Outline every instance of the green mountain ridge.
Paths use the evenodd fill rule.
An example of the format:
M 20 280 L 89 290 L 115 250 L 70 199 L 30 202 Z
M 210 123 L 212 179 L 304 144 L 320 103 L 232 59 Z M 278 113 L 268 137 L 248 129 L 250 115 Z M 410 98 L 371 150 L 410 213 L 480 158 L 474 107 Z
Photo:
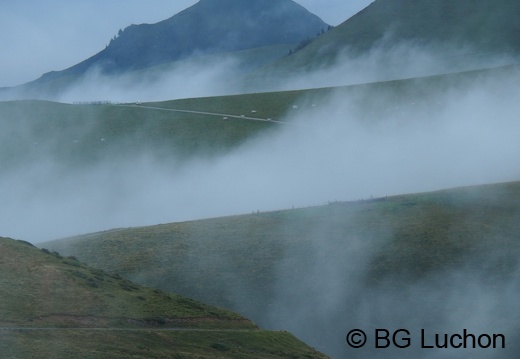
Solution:
M 436 55 L 438 61 L 442 60 L 446 62 L 444 71 L 448 71 L 450 66 L 457 71 L 471 69 L 472 63 L 482 67 L 499 59 L 516 62 L 520 53 L 520 27 L 515 19 L 520 12 L 520 5 L 515 0 L 502 0 L 491 2 L 484 0 L 463 0 L 459 1 L 439 0 L 426 1 L 404 0 L 376 0 L 367 7 L 330 31 L 316 39 L 302 49 L 287 57 L 279 60 L 258 71 L 258 79 L 269 74 L 289 76 L 334 66 L 340 66 L 347 60 L 362 56 L 369 56 L 374 51 L 378 51 L 387 56 L 387 66 L 396 60 L 389 55 L 393 49 L 402 46 Z M 402 60 L 413 62 L 416 58 Z
M 452 300 L 463 301 L 465 307 L 473 308 L 472 296 L 489 296 L 491 301 L 501 308 L 490 323 L 480 323 L 478 328 L 500 328 L 514 343 L 518 326 L 515 303 L 510 302 L 520 258 L 520 247 L 518 242 L 520 205 L 520 182 L 515 182 L 362 200 L 351 202 L 334 202 L 324 206 L 278 211 L 136 228 L 130 228 L 49 242 L 41 245 L 74 255 L 109 272 L 117 271 L 139 282 L 182 293 L 207 302 L 241 311 L 264 326 L 286 325 L 292 328 L 296 334 L 317 346 L 325 346 L 328 354 L 338 358 L 348 354 L 352 357 L 389 357 L 378 351 L 348 352 L 337 337 L 345 327 L 366 326 L 367 320 L 375 321 L 380 326 L 399 324 L 411 330 L 418 326 L 449 328 L 442 318 L 460 307 Z M 502 357 L 513 358 L 519 347 L 511 345 Z M 404 357 L 421 357 L 424 352 L 406 352 Z M 438 295 L 445 298 L 447 309 L 434 299 Z M 372 311 L 370 319 L 359 315 L 358 311 Z M 308 324 L 305 328 L 300 327 L 302 321 Z M 400 302 L 402 306 L 396 307 L 394 301 Z
M 217 55 L 237 55 L 241 62 L 232 81 L 237 88 L 248 92 L 269 91 L 280 88 L 293 77 L 307 79 L 309 71 L 339 68 L 355 75 L 356 68 L 340 68 L 348 61 L 362 58 L 359 68 L 369 64 L 374 51 L 378 54 L 378 60 L 388 68 L 389 74 L 374 81 L 407 77 L 399 74 L 408 68 L 421 65 L 413 51 L 432 57 L 438 64 L 416 75 L 429 75 L 468 70 L 518 62 L 520 29 L 515 16 L 520 9 L 514 0 L 502 0 L 498 2 L 463 0 L 455 2 L 446 0 L 423 1 L 399 0 L 378 0 L 330 31 L 321 32 L 329 26 L 293 1 L 285 0 L 260 1 L 256 0 L 243 1 L 231 0 L 223 5 L 215 0 L 202 1 L 167 20 L 154 24 L 133 25 L 121 31 L 106 49 L 79 64 L 65 70 L 46 74 L 40 79 L 7 92 L 4 98 L 36 98 L 55 99 L 87 72 L 95 68 L 106 75 L 121 73 L 157 78 L 180 63 L 206 56 L 209 62 Z M 288 49 L 293 49 L 303 40 L 310 43 L 287 57 Z M 240 52 L 256 49 L 256 55 L 242 57 Z M 348 72 L 340 75 L 349 78 Z M 146 69 L 155 69 L 147 74 Z M 280 13 L 273 9 L 284 9 Z M 413 53 L 406 53 L 406 47 Z
M 126 357 L 145 358 L 159 357 L 242 358 L 257 357 L 255 352 L 261 353 L 267 358 L 281 358 L 293 355 L 305 357 L 325 357 L 303 344 L 287 333 L 278 333 L 259 330 L 254 324 L 240 315 L 155 289 L 146 288 L 121 278 L 117 275 L 94 269 L 79 262 L 73 257 L 63 257 L 56 253 L 37 249 L 27 242 L 0 238 L 0 344 L 0 355 L 4 358 L 102 358 L 122 358 Z
M 224 0 L 203 0 L 171 18 L 155 24 L 132 25 L 127 28 L 103 51 L 87 62 L 77 65 L 79 69 L 86 66 L 91 67 L 93 62 L 100 62 L 107 72 L 141 68 L 166 62 L 170 62 L 189 57 L 196 53 L 207 54 L 230 52 L 275 45 L 296 43 L 306 37 L 314 34 L 328 25 L 292 1 L 288 0 Z

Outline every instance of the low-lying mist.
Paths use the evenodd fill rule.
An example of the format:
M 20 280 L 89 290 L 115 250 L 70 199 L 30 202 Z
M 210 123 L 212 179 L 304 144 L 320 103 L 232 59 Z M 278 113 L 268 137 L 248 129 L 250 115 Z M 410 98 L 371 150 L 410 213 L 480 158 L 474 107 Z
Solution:
M 508 249 L 494 248 L 477 262 L 469 264 L 467 268 L 445 269 L 440 265 L 438 271 L 414 281 L 403 275 L 384 280 L 388 273 L 382 272 L 372 274 L 382 278 L 379 285 L 367 284 L 366 275 L 382 242 L 391 238 L 391 233 L 378 237 L 345 235 L 343 242 L 330 240 L 326 230 L 314 232 L 314 254 L 301 259 L 296 253 L 287 252 L 285 260 L 277 268 L 276 292 L 266 317 L 258 323 L 273 329 L 289 330 L 307 342 L 335 358 L 468 358 L 515 358 L 518 354 L 518 315 L 519 305 L 516 299 L 520 293 L 518 271 L 505 275 L 497 275 L 496 269 L 501 263 L 500 253 Z M 472 341 L 468 341 L 467 348 L 436 348 L 444 342 L 444 335 L 463 334 L 465 330 L 475 336 L 501 334 L 505 337 L 505 348 L 499 343 L 496 348 L 472 348 Z M 345 340 L 347 333 L 355 329 L 362 329 L 367 335 L 367 344 L 361 349 L 352 349 Z M 394 332 L 401 330 L 396 337 L 395 343 L 376 339 L 376 330 L 389 330 L 391 340 Z M 440 334 L 440 343 L 436 345 L 435 334 Z M 513 267 L 518 265 L 518 251 L 515 251 L 516 262 Z M 455 346 L 463 341 L 454 340 Z M 382 331 L 379 338 L 386 337 Z M 411 263 L 401 263 L 407 267 Z M 490 344 L 483 341 L 484 346 Z
M 327 98 L 310 96 L 288 105 L 288 112 L 277 126 L 222 154 L 190 157 L 184 160 L 150 148 L 140 151 L 138 134 L 122 146 L 117 156 L 99 158 L 86 164 L 63 161 L 53 146 L 8 167 L 10 171 L 0 174 L 0 227 L 3 235 L 36 242 L 88 232 L 202 218 L 316 205 L 337 201 L 364 199 L 462 186 L 520 180 L 520 120 L 520 91 L 517 85 L 520 75 L 514 68 L 468 75 L 336 89 Z M 372 273 L 378 284 L 366 283 L 366 272 L 372 270 L 383 248 L 400 234 L 380 232 L 336 234 L 350 224 L 324 219 L 301 235 L 312 247 L 282 248 L 283 258 L 273 269 L 274 294 L 264 305 L 251 308 L 261 290 L 242 283 L 241 272 L 226 278 L 230 285 L 217 288 L 233 302 L 233 309 L 245 314 L 263 328 L 288 330 L 318 349 L 336 358 L 351 357 L 417 358 L 516 357 L 518 334 L 514 326 L 518 321 L 516 253 L 504 248 L 479 249 L 485 255 L 456 268 L 422 275 L 416 280 L 385 277 L 387 273 Z M 421 328 L 433 333 L 461 333 L 465 328 L 476 334 L 505 333 L 507 350 L 478 351 L 418 348 Z M 414 344 L 408 349 L 373 350 L 374 329 L 408 329 Z M 373 349 L 353 350 L 346 345 L 345 337 L 350 329 L 365 329 Z M 2 131 L 0 141 L 31 140 L 38 132 L 23 126 L 18 131 Z M 188 253 L 189 261 L 199 272 L 214 273 L 209 258 L 197 260 L 196 253 Z M 488 276 L 487 268 L 499 268 L 503 263 L 503 250 L 508 254 L 509 272 L 503 276 Z M 443 229 L 452 239 L 464 231 L 464 224 L 450 223 Z M 503 223 L 486 222 L 483 228 L 518 225 L 508 221 L 516 215 L 510 213 Z M 359 76 L 372 77 L 371 71 L 360 71 Z M 219 261 L 218 268 L 233 265 Z M 384 224 L 385 218 L 380 218 L 374 225 Z M 433 60 L 425 65 L 428 69 L 435 65 Z M 228 122 L 249 120 L 229 118 Z M 107 97 L 112 89 L 107 83 Z
M 78 80 L 73 82 L 67 89 L 59 94 L 57 100 L 61 102 L 71 103 L 81 101 L 143 102 L 150 101 L 162 101 L 174 99 L 222 95 L 240 92 L 240 88 L 235 77 L 240 74 L 241 60 L 231 55 L 227 56 L 223 55 L 214 57 L 208 56 L 195 57 L 189 61 L 182 61 L 133 72 L 112 75 L 104 74 L 102 70 L 98 68 L 91 69 Z
M 339 90 L 327 100 L 309 99 L 302 103 L 290 105 L 290 112 L 283 120 L 289 123 L 247 142 L 224 156 L 190 160 L 181 166 L 170 166 L 168 161 L 145 151 L 137 157 L 134 149 L 131 156 L 101 159 L 82 168 L 81 162 L 72 170 L 56 159 L 56 153 L 45 149 L 35 158 L 22 161 L 0 177 L 3 204 L 0 209 L 2 234 L 35 242 L 63 236 L 118 227 L 135 226 L 215 216 L 322 204 L 328 201 L 357 199 L 475 184 L 517 180 L 520 176 L 520 143 L 517 136 L 520 126 L 516 116 L 520 109 L 516 72 L 511 71 L 504 75 L 482 75 L 462 84 L 447 81 L 442 85 L 420 81 L 404 94 L 399 92 L 399 84 L 379 88 L 369 87 L 351 92 Z M 35 129 L 22 130 L 16 135 L 30 141 Z M 213 84 L 215 77 L 210 76 L 201 82 L 194 78 L 194 87 L 204 86 L 206 80 Z M 107 82 L 106 90 L 111 99 L 118 99 L 112 88 Z M 5 140 L 13 141 L 12 132 L 4 131 L 0 136 L 9 136 Z M 178 88 L 189 90 L 184 81 L 179 81 Z M 97 99 L 105 97 L 104 92 L 96 90 Z M 140 99 L 148 98 L 146 92 L 141 92 Z M 69 100 L 77 96 L 71 91 Z M 135 86 L 136 99 L 140 88 Z
M 435 75 L 503 66 L 518 63 L 517 56 L 510 54 L 483 51 L 468 45 L 441 44 L 421 45 L 414 41 L 396 40 L 392 35 L 390 31 L 382 38 L 375 42 L 371 48 L 365 51 L 361 51 L 347 47 L 335 54 L 330 54 L 331 45 L 326 43 L 321 47 L 316 47 L 309 51 L 297 52 L 267 67 L 267 71 L 262 67 L 247 78 L 253 79 L 243 85 L 250 91 L 267 90 L 292 90 L 304 88 L 312 88 L 360 84 Z M 311 43 L 310 48 L 315 44 Z

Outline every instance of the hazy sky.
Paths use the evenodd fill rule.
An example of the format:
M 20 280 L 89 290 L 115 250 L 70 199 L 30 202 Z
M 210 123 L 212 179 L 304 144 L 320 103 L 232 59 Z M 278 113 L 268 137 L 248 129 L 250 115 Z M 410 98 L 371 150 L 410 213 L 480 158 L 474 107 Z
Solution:
M 3 44 L 0 56 L 0 86 L 13 86 L 36 79 L 45 72 L 65 69 L 101 51 L 118 30 L 133 24 L 154 23 L 168 18 L 197 2 L 196 0 L 72 0 L 26 0 L 22 1 L 0 0 L 0 43 Z M 373 0 L 299 0 L 298 2 L 330 24 L 337 25 L 370 4 Z

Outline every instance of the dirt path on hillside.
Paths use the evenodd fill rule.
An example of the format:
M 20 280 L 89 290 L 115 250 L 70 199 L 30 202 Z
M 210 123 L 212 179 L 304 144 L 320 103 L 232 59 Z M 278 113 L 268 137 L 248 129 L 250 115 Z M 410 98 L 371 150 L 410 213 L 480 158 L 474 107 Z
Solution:
M 261 118 L 242 115 L 227 114 L 201 111 L 189 110 L 166 108 L 152 106 L 142 105 L 125 105 L 121 104 L 116 106 L 124 107 L 141 108 L 156 110 L 185 113 L 199 114 L 222 117 L 222 119 L 229 118 L 245 120 L 267 122 L 285 124 L 291 124 L 288 122 L 280 121 L 269 118 Z

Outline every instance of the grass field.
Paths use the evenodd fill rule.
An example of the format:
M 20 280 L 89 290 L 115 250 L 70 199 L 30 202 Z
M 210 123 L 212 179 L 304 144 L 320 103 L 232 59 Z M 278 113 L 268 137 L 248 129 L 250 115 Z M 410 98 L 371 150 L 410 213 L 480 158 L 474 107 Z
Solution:
M 101 105 L 74 105 L 41 101 L 9 101 L 0 103 L 0 121 L 1 137 L 0 165 L 7 169 L 17 166 L 30 165 L 33 161 L 53 160 L 66 166 L 81 166 L 99 162 L 105 159 L 113 161 L 148 154 L 162 160 L 184 161 L 197 156 L 218 156 L 269 130 L 275 130 L 280 124 L 236 118 L 222 120 L 224 116 L 164 111 L 130 106 L 109 104 Z M 404 112 L 410 103 L 426 102 L 432 96 L 457 86 L 462 87 L 489 76 L 507 78 L 517 73 L 517 66 L 424 78 L 341 87 L 278 92 L 255 93 L 239 95 L 188 99 L 150 103 L 145 105 L 169 109 L 189 110 L 286 121 L 291 115 L 304 114 L 315 106 L 327 105 L 331 95 L 348 100 L 355 99 L 357 113 L 362 120 L 369 120 L 382 114 L 388 108 L 400 107 Z
M 280 358 L 289 357 L 326 358 L 286 332 L 272 332 L 260 330 L 247 319 L 235 313 L 200 303 L 188 298 L 141 286 L 117 276 L 87 266 L 70 257 L 64 258 L 55 253 L 40 250 L 25 242 L 0 238 L 0 267 L 2 274 L 0 278 L 0 355 L 4 358 L 129 358 Z
M 237 359 L 262 358 L 266 359 L 285 358 L 319 359 L 327 357 L 308 347 L 287 332 L 249 331 L 154 331 L 153 329 L 141 331 L 123 330 L 114 331 L 98 330 L 69 330 L 65 329 L 53 331 L 26 331 L 22 330 L 12 331 L 0 330 L 0 352 L 3 358 L 9 359 L 28 358 L 114 358 L 153 358 L 198 359 L 216 358 L 223 359 Z
M 243 295 L 251 311 L 258 311 L 272 300 L 281 263 L 289 260 L 301 264 L 314 258 L 314 250 L 317 246 L 332 247 L 331 260 L 341 260 L 342 254 L 346 256 L 352 241 L 358 238 L 374 247 L 363 280 L 373 285 L 397 278 L 402 284 L 470 266 L 489 278 L 506 277 L 515 273 L 520 246 L 517 237 L 520 232 L 520 222 L 516 220 L 520 210 L 520 183 L 475 187 L 357 202 L 339 202 L 323 206 L 169 224 L 148 227 L 123 229 L 41 244 L 66 255 L 75 255 L 83 261 L 112 273 L 116 272 L 145 284 L 186 295 L 237 310 L 236 303 L 242 301 L 233 295 Z M 500 253 L 485 271 L 477 265 L 492 254 Z M 239 290 L 244 285 L 248 290 Z
M 2 303 L 0 318 L 1 326 L 52 327 L 128 327 L 128 319 L 135 321 L 136 325 L 165 326 L 167 322 L 177 322 L 174 326 L 199 326 L 198 318 L 202 319 L 203 326 L 206 319 L 210 328 L 221 318 L 224 328 L 229 321 L 229 327 L 253 329 L 254 325 L 235 313 L 205 305 L 183 297 L 167 294 L 159 290 L 142 287 L 120 277 L 85 266 L 72 257 L 65 258 L 47 251 L 40 251 L 34 247 L 19 241 L 2 239 L 1 244 L 2 257 L 0 259 L 3 274 L 1 279 Z M 215 327 L 221 326 L 217 323 Z
M 55 158 L 66 165 L 77 164 L 87 164 L 113 157 L 118 158 L 129 157 L 148 152 L 157 156 L 182 160 L 194 155 L 207 155 L 211 153 L 221 153 L 241 143 L 251 136 L 270 126 L 268 123 L 239 121 L 235 122 L 226 122 L 214 116 L 168 112 L 110 105 L 71 105 L 36 101 L 0 103 L 1 125 L 6 139 L 3 143 L 2 163 L 14 164 L 43 157 Z
M 269 212 L 103 232 L 41 244 L 61 253 L 76 255 L 83 261 L 111 273 L 118 273 L 140 283 L 178 293 L 242 313 L 263 327 L 287 329 L 314 346 L 326 348 L 325 352 L 336 357 L 347 354 L 340 335 L 348 326 L 362 326 L 371 321 L 406 327 L 436 325 L 445 328 L 445 316 L 472 310 L 479 300 L 484 301 L 479 308 L 485 313 L 493 305 L 501 308 L 493 317 L 493 323 L 491 328 L 517 328 L 514 302 L 520 252 L 518 237 L 520 230 L 520 182 L 514 182 L 348 202 L 334 202 L 324 206 Z M 359 315 L 367 310 L 371 319 Z
M 520 254 L 520 220 L 520 182 L 515 182 L 371 199 L 352 202 L 335 202 L 322 206 L 168 224 L 103 232 L 41 244 L 61 253 L 77 255 L 81 260 L 112 273 L 118 273 L 138 282 L 238 311 L 264 327 L 287 329 L 314 346 L 326 348 L 325 352 L 336 357 L 348 354 L 358 358 L 361 353 L 346 352 L 341 335 L 346 328 L 376 323 L 382 326 L 423 327 L 446 327 L 450 317 L 468 311 L 475 314 L 460 319 L 456 325 L 507 331 L 509 340 L 516 339 L 517 316 L 514 302 Z M 497 308 L 490 324 L 479 319 L 492 308 Z M 503 355 L 513 358 L 514 350 Z

